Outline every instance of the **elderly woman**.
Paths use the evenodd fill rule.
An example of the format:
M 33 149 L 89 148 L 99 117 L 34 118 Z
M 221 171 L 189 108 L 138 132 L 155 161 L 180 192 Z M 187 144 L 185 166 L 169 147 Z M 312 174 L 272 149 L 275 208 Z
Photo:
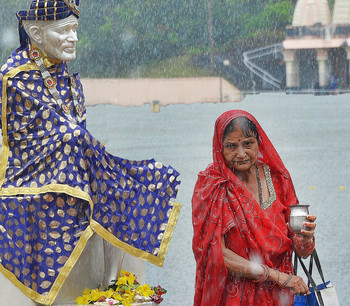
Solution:
M 311 254 L 315 246 L 314 233 L 316 216 L 308 215 L 302 235 L 294 235 L 288 228 L 288 206 L 298 204 L 298 200 L 296 196 L 290 175 L 272 144 L 254 117 L 245 111 L 233 110 L 221 115 L 216 122 L 213 143 L 213 163 L 208 166 L 206 170 L 199 173 L 192 200 L 194 233 L 193 250 L 197 264 L 195 298 L 194 305 L 293 305 L 293 294 L 308 294 L 308 288 L 301 277 L 293 275 L 292 262 L 292 250 L 304 258 Z

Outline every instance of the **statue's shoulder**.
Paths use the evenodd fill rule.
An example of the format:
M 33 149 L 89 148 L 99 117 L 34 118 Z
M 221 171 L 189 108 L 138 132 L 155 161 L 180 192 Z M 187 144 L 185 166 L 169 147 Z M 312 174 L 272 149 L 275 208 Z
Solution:
M 29 57 L 27 48 L 22 49 L 20 48 L 15 50 L 7 60 L 7 62 L 1 67 L 0 72 L 2 77 L 9 73 L 15 69 L 17 69 L 19 73 L 20 72 L 22 67 L 28 64 L 29 64 L 33 63 Z

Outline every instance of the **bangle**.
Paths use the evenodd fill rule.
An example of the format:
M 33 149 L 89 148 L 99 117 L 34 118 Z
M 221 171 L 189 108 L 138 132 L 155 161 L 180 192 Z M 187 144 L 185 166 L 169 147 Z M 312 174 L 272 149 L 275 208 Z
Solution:
M 263 273 L 257 280 L 253 280 L 254 282 L 258 282 L 259 283 L 264 282 L 268 279 L 269 275 L 269 270 L 267 266 L 268 265 L 261 265 L 263 269 Z
M 295 248 L 298 250 L 303 251 L 311 254 L 315 247 L 315 239 L 314 237 L 310 239 L 304 244 L 301 243 L 299 239 L 299 237 L 296 237 L 294 242 L 295 244 Z
M 274 270 L 277 272 L 278 278 L 277 276 L 277 281 L 273 282 L 270 286 L 270 288 L 272 288 L 276 286 L 276 283 L 278 285 L 279 284 L 280 274 L 278 270 Z
M 291 279 L 293 275 L 291 274 L 289 274 L 289 276 L 285 282 L 280 286 L 282 287 L 286 287 L 286 286 L 289 282 Z

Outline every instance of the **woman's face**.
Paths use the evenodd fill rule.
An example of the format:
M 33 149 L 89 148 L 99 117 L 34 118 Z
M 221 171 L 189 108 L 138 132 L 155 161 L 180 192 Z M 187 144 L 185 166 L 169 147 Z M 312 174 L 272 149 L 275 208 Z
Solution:
M 236 172 L 247 171 L 256 163 L 259 150 L 258 142 L 255 136 L 247 137 L 243 135 L 241 128 L 237 126 L 236 130 L 229 133 L 225 138 L 223 142 L 223 155 L 230 169 Z

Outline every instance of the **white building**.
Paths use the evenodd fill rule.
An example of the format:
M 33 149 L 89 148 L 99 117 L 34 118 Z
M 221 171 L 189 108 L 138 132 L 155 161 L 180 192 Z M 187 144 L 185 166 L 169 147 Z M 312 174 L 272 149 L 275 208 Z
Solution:
M 294 13 L 292 25 L 287 27 L 287 31 L 286 38 L 283 43 L 284 55 L 286 67 L 286 89 L 306 89 L 317 86 L 321 89 L 329 89 L 331 85 L 332 80 L 337 80 L 337 86 L 344 89 L 349 87 L 350 33 L 350 0 L 336 0 L 333 11 L 333 15 L 331 15 L 327 0 L 299 0 L 296 5 Z

